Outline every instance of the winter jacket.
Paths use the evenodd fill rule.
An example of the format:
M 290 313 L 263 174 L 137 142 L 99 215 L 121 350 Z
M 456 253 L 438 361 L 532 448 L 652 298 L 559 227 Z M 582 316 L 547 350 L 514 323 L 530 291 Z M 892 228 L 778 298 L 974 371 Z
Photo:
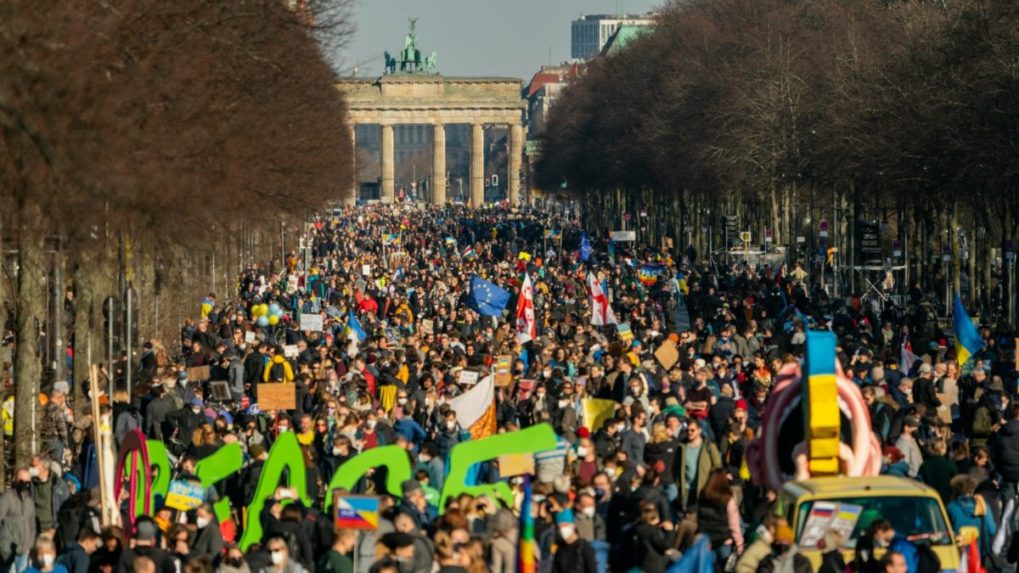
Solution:
M 1009 420 L 998 432 L 991 446 L 991 458 L 996 468 L 1006 483 L 1019 483 L 1019 420 Z
M 809 560 L 799 553 L 794 553 L 791 557 L 787 556 L 780 557 L 770 554 L 762 559 L 757 569 L 757 573 L 775 573 L 775 571 L 783 569 L 777 562 L 780 559 L 793 559 L 793 573 L 813 573 L 813 569 Z
M 553 558 L 552 573 L 596 573 L 598 569 L 594 550 L 589 543 L 581 539 L 577 539 L 572 544 L 559 544 Z
M 278 382 L 282 380 L 273 379 L 272 371 L 274 365 L 281 365 L 284 372 L 282 382 L 294 382 L 294 375 L 293 370 L 289 362 L 284 356 L 277 354 L 272 359 L 267 362 L 264 368 L 262 378 L 262 382 Z
M 978 495 L 961 497 L 949 502 L 946 508 L 954 531 L 958 531 L 963 527 L 971 526 L 979 531 L 980 539 L 980 549 L 981 555 L 988 555 L 992 541 L 997 531 L 997 526 L 991 512 L 990 508 L 983 498 Z M 979 512 L 983 515 L 975 515 Z
M 13 488 L 8 488 L 0 497 L 0 541 L 10 539 L 14 546 L 15 554 L 27 554 L 34 546 L 36 535 L 35 503 L 30 493 L 20 494 Z M 4 546 L 0 551 L 5 554 L 9 548 Z
M 635 529 L 636 543 L 636 553 L 635 557 L 639 559 L 639 569 L 646 573 L 663 573 L 670 562 L 665 555 L 666 551 L 674 545 L 676 531 L 666 531 L 655 525 L 642 521 Z

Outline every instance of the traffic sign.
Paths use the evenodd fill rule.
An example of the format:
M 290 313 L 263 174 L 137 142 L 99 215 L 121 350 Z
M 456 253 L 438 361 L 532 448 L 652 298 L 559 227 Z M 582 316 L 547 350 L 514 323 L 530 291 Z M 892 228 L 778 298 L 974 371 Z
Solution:
M 829 223 L 826 219 L 822 219 L 819 224 L 819 233 L 820 237 L 825 238 L 829 237 Z

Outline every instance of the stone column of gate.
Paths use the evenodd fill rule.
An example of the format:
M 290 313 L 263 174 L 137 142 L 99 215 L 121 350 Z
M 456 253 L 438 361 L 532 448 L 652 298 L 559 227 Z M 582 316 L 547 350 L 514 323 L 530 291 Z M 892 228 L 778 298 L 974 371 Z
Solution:
M 355 206 L 359 192 L 359 182 L 356 159 L 357 155 L 356 124 L 351 124 L 350 127 L 352 161 L 351 162 L 352 175 L 351 189 L 348 195 L 342 203 L 346 206 Z
M 381 201 L 384 203 L 393 203 L 395 196 L 395 187 L 394 182 L 395 178 L 394 159 L 394 126 L 391 124 L 381 124 L 381 176 L 382 180 L 381 185 Z
M 508 197 L 510 205 L 514 206 L 518 205 L 520 193 L 520 173 L 522 157 L 523 137 L 523 128 L 519 123 L 510 124 L 509 133 L 508 183 Z
M 432 203 L 438 205 L 446 204 L 446 144 L 444 124 L 438 123 L 433 126 L 432 142 L 433 146 L 432 154 L 433 156 L 432 175 Z
M 471 141 L 470 186 L 471 205 L 476 208 L 484 205 L 484 125 L 480 123 L 474 123 L 472 126 Z

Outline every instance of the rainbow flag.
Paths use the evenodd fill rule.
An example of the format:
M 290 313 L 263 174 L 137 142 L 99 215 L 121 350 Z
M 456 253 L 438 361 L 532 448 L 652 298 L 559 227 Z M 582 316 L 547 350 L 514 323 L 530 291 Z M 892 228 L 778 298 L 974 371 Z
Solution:
M 983 348 L 983 342 L 977 329 L 964 309 L 960 296 L 955 293 L 953 313 L 954 322 L 956 357 L 960 369 L 967 363 L 971 356 Z
M 531 476 L 528 474 L 524 476 L 524 497 L 521 507 L 517 573 L 535 573 L 537 569 L 535 560 L 536 546 L 534 531 L 534 520 L 531 512 L 532 496 Z

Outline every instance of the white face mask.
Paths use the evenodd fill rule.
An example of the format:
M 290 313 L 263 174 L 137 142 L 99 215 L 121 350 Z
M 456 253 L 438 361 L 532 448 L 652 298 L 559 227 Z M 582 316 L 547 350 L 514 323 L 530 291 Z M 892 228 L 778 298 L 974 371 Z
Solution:
M 367 427 L 370 429 L 374 429 L 377 423 L 377 421 L 373 419 L 371 419 L 367 421 Z
M 561 537 L 565 540 L 572 539 L 575 533 L 575 526 L 571 524 L 566 525 L 560 525 L 559 530 Z
M 342 454 L 341 448 L 337 447 L 332 448 L 332 452 L 334 456 L 338 456 Z
M 55 556 L 51 554 L 44 554 L 40 556 L 40 561 L 42 562 L 43 568 L 48 569 L 53 567 L 55 560 Z
M 570 404 L 570 400 L 566 399 L 563 399 L 559 400 L 558 404 L 560 408 L 565 408 Z
M 29 474 L 32 478 L 36 478 L 40 475 L 39 471 L 37 467 L 33 466 L 29 468 Z
M 287 426 L 282 426 L 280 427 L 279 428 L 279 432 L 282 433 L 288 432 L 291 429 Z
M 588 448 L 584 446 L 579 446 L 576 451 L 577 455 L 582 458 L 586 457 L 588 453 Z
M 455 428 L 456 423 L 453 421 L 447 421 L 445 424 L 447 429 L 451 431 Z
M 595 514 L 595 507 L 591 506 L 590 507 L 586 507 L 582 509 L 582 514 L 589 518 L 593 518 Z
M 408 401 L 408 399 L 406 398 L 397 398 L 399 399 L 397 401 L 400 406 L 405 405 Z
M 271 554 L 271 560 L 274 565 L 281 565 L 284 561 L 284 556 L 282 551 L 272 551 Z
M 199 516 L 196 519 L 196 525 L 198 529 L 202 529 L 209 525 L 209 519 L 205 517 Z

